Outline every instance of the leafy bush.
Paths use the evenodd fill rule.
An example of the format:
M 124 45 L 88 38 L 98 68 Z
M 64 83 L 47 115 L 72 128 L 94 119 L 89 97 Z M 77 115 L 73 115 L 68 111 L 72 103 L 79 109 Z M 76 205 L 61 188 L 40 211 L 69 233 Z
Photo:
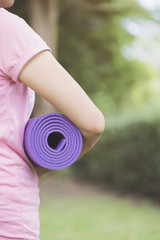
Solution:
M 86 180 L 90 180 L 98 182 L 106 185 L 107 186 L 111 186 L 123 192 L 129 192 L 148 195 L 154 197 L 160 197 L 160 129 L 157 123 L 139 123 L 127 127 L 122 129 L 107 130 L 103 135 L 101 140 L 93 150 L 89 153 L 80 161 L 72 167 L 73 174 L 77 176 Z

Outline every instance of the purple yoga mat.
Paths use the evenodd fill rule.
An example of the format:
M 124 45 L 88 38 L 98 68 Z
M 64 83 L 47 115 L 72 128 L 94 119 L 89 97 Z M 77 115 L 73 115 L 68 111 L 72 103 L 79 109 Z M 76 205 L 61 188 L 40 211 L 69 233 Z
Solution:
M 65 168 L 73 164 L 78 158 L 81 152 L 83 142 L 81 133 L 77 127 L 65 116 L 59 113 L 50 113 L 39 117 L 31 118 L 27 123 L 24 134 L 24 148 L 26 153 L 30 160 L 40 166 L 48 169 L 57 170 Z

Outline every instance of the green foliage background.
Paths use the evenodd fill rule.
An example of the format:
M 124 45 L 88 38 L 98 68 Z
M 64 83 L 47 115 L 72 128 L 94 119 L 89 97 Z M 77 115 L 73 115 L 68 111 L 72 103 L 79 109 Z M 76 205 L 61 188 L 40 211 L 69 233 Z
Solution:
M 66 1 L 62 1 L 62 8 L 60 18 L 59 57 L 59 60 L 63 65 L 79 83 L 94 100 L 98 103 L 100 108 L 105 109 L 109 109 L 115 107 L 120 107 L 125 102 L 131 100 L 132 92 L 138 82 L 146 82 L 152 75 L 151 70 L 143 63 L 137 60 L 128 60 L 121 54 L 121 50 L 124 45 L 130 45 L 134 39 L 133 35 L 129 34 L 124 28 L 121 21 L 125 18 L 151 18 L 150 14 L 136 3 L 135 1 L 123 1 L 119 2 L 114 0 L 110 1 Z M 83 10 L 87 8 L 87 3 L 96 6 L 94 10 Z M 100 95 L 103 100 L 100 101 Z
M 128 32 L 124 27 L 122 23 L 123 19 L 146 19 L 153 20 L 151 13 L 143 8 L 134 0 L 125 0 L 121 1 L 115 0 L 86 0 L 61 0 L 59 3 L 59 31 L 58 54 L 58 60 L 65 68 L 79 83 L 95 102 L 102 111 L 112 110 L 123 107 L 123 104 L 127 102 L 132 102 L 133 98 L 132 94 L 134 90 L 140 83 L 144 84 L 153 77 L 153 70 L 146 65 L 138 60 L 128 60 L 121 54 L 123 46 L 129 46 L 134 41 L 135 37 Z M 28 16 L 28 1 L 16 0 L 14 6 L 9 10 L 15 13 L 29 21 Z
M 160 179 L 160 156 L 159 114 L 155 116 L 153 110 L 155 105 L 152 102 L 148 103 L 151 92 L 149 88 L 149 83 L 155 76 L 155 70 L 145 63 L 137 59 L 131 60 L 123 56 L 122 49 L 125 46 L 130 46 L 136 37 L 128 32 L 124 27 L 123 20 L 131 19 L 132 21 L 139 19 L 154 21 L 152 13 L 141 7 L 137 1 L 131 0 L 86 0 L 60 0 L 59 31 L 58 60 L 64 67 L 79 83 L 103 112 L 106 117 L 106 130 L 98 145 L 78 163 L 69 169 L 63 171 L 59 174 L 72 174 L 83 179 L 98 182 L 106 186 L 110 186 L 124 192 L 132 192 L 156 197 L 160 197 L 159 183 Z M 9 10 L 17 13 L 27 20 L 27 1 L 17 0 L 15 6 Z M 126 117 L 131 108 L 135 113 L 130 123 L 127 122 Z M 117 121 L 116 128 L 111 127 L 112 123 L 110 119 Z M 138 109 L 139 119 L 135 115 L 138 107 Z M 144 107 L 148 113 L 143 115 Z M 136 90 L 140 96 L 137 99 Z M 120 115 L 122 115 L 121 121 L 118 120 Z M 114 114 L 113 118 L 107 116 Z M 135 109 L 134 102 L 137 104 Z M 148 120 L 151 116 L 152 120 Z
M 123 128 L 109 130 L 105 132 L 101 140 L 95 148 L 79 162 L 72 166 L 71 171 L 73 175 L 83 180 L 91 181 L 95 183 L 99 182 L 101 184 L 105 187 L 112 187 L 122 193 L 132 193 L 142 195 L 146 195 L 155 198 L 160 198 L 160 190 L 159 186 L 160 178 L 160 127 L 158 123 L 150 123 L 142 122 L 140 123 L 133 124 Z

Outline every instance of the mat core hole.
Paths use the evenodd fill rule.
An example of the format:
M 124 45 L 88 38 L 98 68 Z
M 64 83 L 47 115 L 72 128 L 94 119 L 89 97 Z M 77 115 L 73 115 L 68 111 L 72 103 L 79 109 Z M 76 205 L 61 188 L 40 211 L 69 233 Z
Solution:
M 50 133 L 47 140 L 48 144 L 52 149 L 59 150 L 63 149 L 65 145 L 65 141 L 66 142 L 64 137 L 61 133 L 57 132 L 52 132 L 54 133 Z

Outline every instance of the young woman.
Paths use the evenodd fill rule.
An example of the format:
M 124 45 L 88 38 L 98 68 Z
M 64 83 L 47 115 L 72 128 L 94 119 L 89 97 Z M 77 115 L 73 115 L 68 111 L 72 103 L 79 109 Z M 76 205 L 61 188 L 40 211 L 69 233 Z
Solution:
M 34 91 L 43 97 L 62 113 L 68 117 L 80 130 L 83 136 L 83 147 L 79 159 L 95 145 L 104 129 L 105 125 L 104 117 L 86 94 L 73 78 L 69 74 L 57 61 L 52 54 L 49 47 L 45 43 L 27 24 L 24 20 L 4 9 L 13 5 L 14 0 L 0 0 L 0 240 L 10 239 L 21 240 L 19 239 L 30 240 L 39 240 L 39 217 L 38 213 L 39 203 L 38 175 L 36 170 L 26 156 L 23 149 L 23 137 L 24 129 L 32 111 L 34 102 Z

